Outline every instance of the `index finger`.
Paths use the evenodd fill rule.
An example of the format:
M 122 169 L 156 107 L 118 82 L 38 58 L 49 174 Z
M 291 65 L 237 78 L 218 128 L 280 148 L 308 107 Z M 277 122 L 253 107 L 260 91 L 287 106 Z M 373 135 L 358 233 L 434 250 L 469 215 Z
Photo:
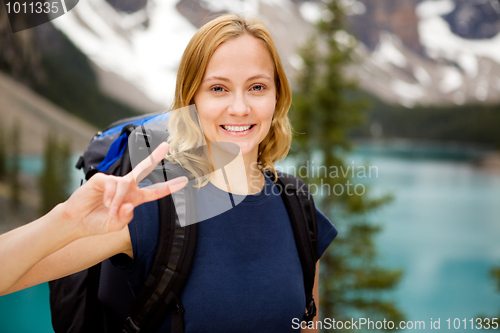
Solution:
M 140 183 L 143 179 L 147 177 L 154 169 L 158 163 L 164 159 L 168 152 L 169 148 L 168 144 L 166 142 L 162 142 L 151 154 L 137 165 L 129 174 L 131 174 L 135 180 L 136 184 Z
M 170 180 L 166 182 L 153 184 L 140 189 L 141 195 L 139 199 L 138 198 L 139 202 L 135 202 L 134 205 L 159 199 L 171 194 L 185 187 L 188 183 L 188 178 L 184 176 L 181 176 Z

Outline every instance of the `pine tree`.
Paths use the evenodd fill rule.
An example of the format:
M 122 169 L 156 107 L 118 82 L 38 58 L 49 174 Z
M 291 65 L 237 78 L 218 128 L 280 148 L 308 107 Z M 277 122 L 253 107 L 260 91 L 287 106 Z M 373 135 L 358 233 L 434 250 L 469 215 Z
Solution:
M 325 193 L 316 199 L 323 212 L 330 216 L 339 231 L 337 238 L 326 253 L 322 255 L 320 272 L 321 284 L 321 316 L 340 320 L 363 317 L 373 319 L 384 318 L 397 322 L 404 319 L 404 315 L 390 298 L 387 292 L 392 290 L 397 284 L 402 276 L 402 271 L 382 267 L 378 264 L 374 237 L 381 229 L 369 220 L 369 213 L 391 200 L 389 195 L 377 198 L 372 198 L 360 188 L 367 189 L 363 183 L 356 193 L 354 185 L 360 183 L 350 172 L 346 174 L 339 172 L 325 176 L 313 173 L 310 168 L 306 181 L 310 184 L 315 184 Z M 330 170 L 346 170 L 354 166 L 345 159 L 351 147 L 348 131 L 363 122 L 366 103 L 357 99 L 357 88 L 355 82 L 347 79 L 344 71 L 354 58 L 355 39 L 344 31 L 345 23 L 344 10 L 340 0 L 333 0 L 326 3 L 323 19 L 317 24 L 317 32 L 301 50 L 303 67 L 298 77 L 291 114 L 291 119 L 296 135 L 292 149 L 293 158 L 298 161 L 314 161 L 317 167 L 319 161 Z
M 46 214 L 48 212 L 59 203 L 67 199 L 68 195 L 69 169 L 70 171 L 69 164 L 70 153 L 69 144 L 65 143 L 61 144 L 52 134 L 47 135 L 44 157 L 44 168 L 42 173 L 39 178 L 41 200 L 40 215 Z
M 9 170 L 10 197 L 11 207 L 15 210 L 19 209 L 21 202 L 21 193 L 20 170 L 20 163 L 21 131 L 21 127 L 19 121 L 16 121 L 14 124 L 10 142 L 11 150 L 11 162 Z
M 482 313 L 476 316 L 475 321 L 475 327 L 478 328 L 482 325 L 482 328 L 488 330 L 492 330 L 496 331 L 500 330 L 500 311 L 496 314 L 490 313 L 486 314 Z M 496 286 L 497 292 L 500 292 L 500 266 L 496 266 L 491 269 L 489 273 L 490 273 L 491 279 L 492 277 Z
M 72 166 L 70 165 L 71 157 L 71 143 L 67 141 L 63 141 L 59 143 L 59 169 L 61 185 L 61 202 L 65 200 L 69 197 L 70 193 L 71 172 Z
M 500 265 L 499 267 L 493 268 L 491 271 L 491 275 L 495 281 L 497 286 L 497 291 L 500 292 Z
M 49 134 L 46 139 L 44 155 L 44 168 L 42 173 L 39 178 L 40 194 L 41 198 L 40 215 L 44 215 L 45 214 L 52 209 L 51 200 L 56 176 L 54 172 L 54 168 L 56 164 L 54 156 L 55 149 L 54 148 L 54 140 L 51 134 Z

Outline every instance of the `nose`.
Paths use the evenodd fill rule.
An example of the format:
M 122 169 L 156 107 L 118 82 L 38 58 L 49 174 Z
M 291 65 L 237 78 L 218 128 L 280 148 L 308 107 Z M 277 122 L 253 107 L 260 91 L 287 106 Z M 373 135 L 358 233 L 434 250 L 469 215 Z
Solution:
M 250 107 L 245 98 L 245 94 L 238 92 L 236 93 L 235 93 L 230 104 L 228 108 L 228 112 L 230 115 L 237 116 L 245 116 L 249 114 L 250 112 Z

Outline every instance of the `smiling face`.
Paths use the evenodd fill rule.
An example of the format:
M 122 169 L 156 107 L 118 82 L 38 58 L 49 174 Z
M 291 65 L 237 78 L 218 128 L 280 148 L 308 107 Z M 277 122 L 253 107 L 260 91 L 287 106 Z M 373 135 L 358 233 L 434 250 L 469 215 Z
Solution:
M 259 145 L 269 132 L 276 104 L 276 87 L 274 73 L 274 64 L 269 51 L 263 43 L 254 37 L 246 34 L 223 42 L 215 51 L 209 62 L 200 86 L 194 96 L 194 100 L 198 113 L 199 120 L 206 138 L 210 142 L 229 142 L 238 144 L 243 155 L 253 161 L 257 161 Z

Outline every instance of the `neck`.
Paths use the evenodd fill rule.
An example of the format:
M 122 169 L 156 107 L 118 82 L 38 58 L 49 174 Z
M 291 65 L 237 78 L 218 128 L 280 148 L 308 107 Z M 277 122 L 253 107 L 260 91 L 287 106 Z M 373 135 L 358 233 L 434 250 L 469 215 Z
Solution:
M 265 182 L 265 178 L 260 170 L 259 170 L 257 162 L 258 158 L 257 159 L 257 154 L 246 154 L 243 158 L 245 166 L 247 183 L 249 191 L 249 194 L 253 194 L 257 193 L 261 191 L 263 187 Z
M 216 170 L 210 180 L 216 187 L 235 194 L 248 195 L 255 194 L 261 191 L 265 183 L 265 178 L 262 173 L 258 168 L 257 163 L 257 153 L 253 152 L 243 155 L 241 153 L 229 163 L 222 168 Z

